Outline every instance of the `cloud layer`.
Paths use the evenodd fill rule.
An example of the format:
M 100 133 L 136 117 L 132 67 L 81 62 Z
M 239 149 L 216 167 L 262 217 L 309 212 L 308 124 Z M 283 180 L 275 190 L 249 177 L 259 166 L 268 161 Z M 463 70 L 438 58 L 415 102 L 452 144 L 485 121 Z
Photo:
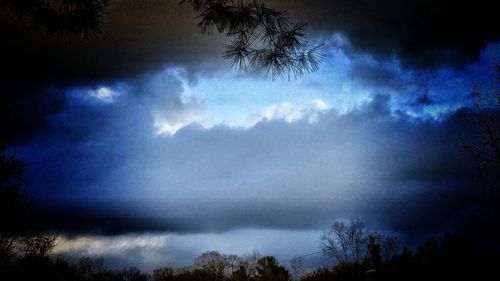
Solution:
M 295 16 L 310 24 L 313 30 L 322 31 L 328 34 L 338 32 L 345 34 L 353 42 L 353 47 L 382 57 L 388 57 L 395 56 L 401 59 L 406 67 L 434 67 L 443 64 L 459 64 L 477 59 L 480 51 L 488 42 L 495 41 L 499 38 L 500 32 L 496 27 L 495 5 L 491 1 L 461 2 L 450 0 L 441 0 L 437 1 L 427 0 L 396 1 L 390 0 L 374 1 L 364 0 L 360 1 L 338 0 L 287 1 L 275 0 L 274 2 L 283 9 L 287 9 Z
M 200 35 L 192 9 L 175 1 L 152 1 L 112 0 L 101 37 L 90 42 L 78 39 L 57 40 L 7 12 L 0 18 L 0 35 L 3 39 L 0 93 L 0 151 L 5 147 L 27 163 L 26 182 L 47 225 L 65 235 L 57 251 L 97 255 L 106 251 L 117 264 L 128 264 L 130 254 L 139 255 L 150 264 L 180 257 L 184 264 L 202 251 L 214 249 L 242 254 L 256 248 L 283 255 L 286 245 L 295 245 L 306 253 L 315 247 L 316 235 L 335 220 L 359 216 L 373 230 L 397 233 L 410 244 L 439 232 L 466 229 L 480 218 L 487 219 L 468 156 L 461 149 L 458 139 L 474 137 L 474 127 L 466 107 L 471 101 L 470 90 L 494 79 L 490 64 L 498 59 L 498 43 L 500 36 L 492 0 L 465 4 L 454 1 L 288 1 L 274 0 L 267 3 L 287 10 L 296 18 L 308 22 L 313 40 L 324 43 L 328 57 L 319 72 L 298 81 L 265 81 L 254 73 L 235 74 L 221 58 L 225 38 Z M 167 256 L 159 251 L 172 250 Z
M 189 5 L 181 5 L 176 1 L 151 0 L 147 1 L 116 0 L 111 1 L 104 19 L 103 34 L 95 40 L 87 41 L 76 38 L 56 39 L 44 33 L 42 28 L 30 25 L 12 13 L 4 11 L 1 18 L 0 35 L 4 40 L 2 46 L 2 62 L 0 90 L 0 123 L 4 131 L 0 144 L 2 148 L 12 143 L 27 141 L 35 133 L 46 129 L 48 120 L 65 107 L 65 98 L 62 94 L 68 87 L 105 84 L 134 79 L 142 75 L 159 71 L 167 65 L 180 65 L 190 70 L 189 74 L 196 78 L 200 73 L 217 75 L 230 68 L 229 63 L 221 59 L 225 39 L 216 35 L 208 36 L 200 34 L 196 27 L 197 20 Z M 364 52 L 376 59 L 399 59 L 405 69 L 440 67 L 444 64 L 460 66 L 477 58 L 486 44 L 500 40 L 500 35 L 495 23 L 495 9 L 491 0 L 468 3 L 444 0 L 439 2 L 431 1 L 356 1 L 289 1 L 274 0 L 265 2 L 271 6 L 286 10 L 297 19 L 309 22 L 311 37 L 321 42 L 323 36 L 330 37 L 332 33 L 344 35 L 351 45 L 343 51 L 352 52 Z M 382 80 L 398 80 L 390 70 L 361 63 L 354 75 L 378 83 Z M 177 130 L 175 125 L 168 130 Z
M 182 82 L 167 71 L 167 78 L 150 78 L 115 87 L 115 102 L 102 101 L 99 95 L 88 97 L 77 90 L 68 92 L 71 105 L 51 120 L 51 128 L 28 144 L 13 149 L 20 158 L 26 161 L 30 189 L 39 201 L 46 206 L 47 219 L 53 226 L 69 233 L 120 233 L 150 231 L 165 231 L 179 233 L 223 232 L 240 228 L 314 229 L 326 227 L 332 220 L 360 216 L 378 228 L 410 234 L 457 226 L 470 209 L 476 207 L 476 190 L 472 188 L 473 173 L 458 142 L 458 137 L 469 135 L 471 124 L 462 110 L 442 122 L 417 119 L 391 111 L 389 96 L 375 95 L 373 100 L 348 113 L 341 114 L 314 100 L 310 110 L 297 110 L 286 104 L 265 109 L 250 127 L 236 128 L 213 124 L 209 128 L 191 120 L 203 120 L 201 107 L 182 101 Z M 174 134 L 159 134 L 155 124 L 157 112 L 167 112 L 166 122 L 185 122 L 186 126 L 178 129 Z

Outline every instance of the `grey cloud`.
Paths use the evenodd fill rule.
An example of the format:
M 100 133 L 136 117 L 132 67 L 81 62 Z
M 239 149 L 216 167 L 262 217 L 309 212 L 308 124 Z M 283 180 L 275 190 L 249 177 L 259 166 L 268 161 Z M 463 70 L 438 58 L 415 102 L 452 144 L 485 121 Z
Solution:
M 352 42 L 354 48 L 387 58 L 394 56 L 401 58 L 406 66 L 417 67 L 431 67 L 443 64 L 460 64 L 478 58 L 479 52 L 488 42 L 498 41 L 500 34 L 496 26 L 495 3 L 486 0 L 473 2 L 446 0 L 434 1 L 430 0 L 400 1 L 389 0 L 377 1 L 322 0 L 302 1 L 296 0 L 290 1 L 274 0 L 279 7 L 290 10 L 293 15 L 307 22 L 313 30 L 326 33 L 339 32 L 346 34 Z
M 147 73 L 159 71 L 167 65 L 180 65 L 192 69 L 192 73 L 203 70 L 207 72 L 224 66 L 231 67 L 221 59 L 224 40 L 217 36 L 202 35 L 197 29 L 195 16 L 189 5 L 179 5 L 179 1 L 164 1 L 156 0 L 140 1 L 119 0 L 111 1 L 104 20 L 103 34 L 96 39 L 87 41 L 77 38 L 57 38 L 47 35 L 41 27 L 31 25 L 13 14 L 3 10 L 0 20 L 0 35 L 3 39 L 1 49 L 2 67 L 0 71 L 0 124 L 4 130 L 0 140 L 0 149 L 9 144 L 26 141 L 38 132 L 47 129 L 47 119 L 61 111 L 65 104 L 64 93 L 66 89 L 75 86 L 96 85 L 136 78 Z
M 122 0 L 111 1 L 104 20 L 103 35 L 93 40 L 85 41 L 77 38 L 59 39 L 46 35 L 36 27 L 29 26 L 8 14 L 4 17 L 1 31 L 4 37 L 9 38 L 4 45 L 4 66 L 1 78 L 8 82 L 10 77 L 15 82 L 28 80 L 32 85 L 39 81 L 42 86 L 50 84 L 71 84 L 80 83 L 84 84 L 122 80 L 149 72 L 159 70 L 167 64 L 193 66 L 203 65 L 204 58 L 212 59 L 219 57 L 222 43 L 219 38 L 200 34 L 196 27 L 195 15 L 188 5 L 181 5 L 176 1 L 139 1 Z
M 469 133 L 470 122 L 461 111 L 443 122 L 418 121 L 392 116 L 388 108 L 389 98 L 380 95 L 363 108 L 345 115 L 329 112 L 322 116 L 317 123 L 272 121 L 262 122 L 247 130 L 236 130 L 222 126 L 206 129 L 196 126 L 185 127 L 172 137 L 154 136 L 148 104 L 155 104 L 154 98 L 147 104 L 138 96 L 132 96 L 131 108 L 113 104 L 108 106 L 104 115 L 92 114 L 90 119 L 71 124 L 62 122 L 59 129 L 47 133 L 31 143 L 13 150 L 27 165 L 31 190 L 45 207 L 46 219 L 54 228 L 71 233 L 106 233 L 110 234 L 149 231 L 167 231 L 177 233 L 218 233 L 242 228 L 322 229 L 335 219 L 358 216 L 377 228 L 397 231 L 410 237 L 415 233 L 427 233 L 461 227 L 464 214 L 480 205 L 469 162 L 457 141 L 460 136 Z M 77 131 L 92 128 L 94 123 L 104 127 L 76 143 L 66 143 L 67 125 Z M 75 113 L 70 107 L 68 120 L 79 120 L 70 116 Z M 32 147 L 44 147 L 33 155 Z M 174 107 L 183 110 L 181 103 Z M 177 89 L 173 81 L 172 92 Z
M 318 235 L 317 231 L 296 231 L 265 229 L 244 229 L 224 233 L 198 234 L 184 234 L 180 235 L 164 233 L 154 234 L 132 234 L 113 236 L 92 236 L 84 235 L 77 237 L 62 237 L 56 248 L 56 253 L 63 253 L 66 257 L 77 259 L 83 256 L 103 257 L 108 265 L 121 270 L 125 266 L 139 266 L 142 270 L 151 271 L 156 268 L 165 266 L 182 267 L 192 265 L 196 257 L 205 251 L 216 250 L 225 254 L 236 254 L 243 257 L 248 256 L 255 251 L 263 255 L 272 255 L 278 258 L 286 266 L 292 257 L 303 254 L 309 254 L 317 251 L 318 244 L 317 239 Z M 315 267 L 327 263 L 328 259 L 317 253 L 304 258 L 304 265 L 307 272 Z
M 46 35 L 41 28 L 28 25 L 8 13 L 3 12 L 0 25 L 0 36 L 5 39 L 2 44 L 1 97 L 1 106 L 0 124 L 5 128 L 0 147 L 13 143 L 29 140 L 35 133 L 47 128 L 46 121 L 64 107 L 62 92 L 69 87 L 76 85 L 94 85 L 136 78 L 145 73 L 153 73 L 168 65 L 181 65 L 189 69 L 193 79 L 201 72 L 205 75 L 212 75 L 221 69 L 229 69 L 229 63 L 221 58 L 225 40 L 219 36 L 208 36 L 201 34 L 196 27 L 197 19 L 188 5 L 178 5 L 178 1 L 149 0 L 145 1 L 118 0 L 112 1 L 104 19 L 103 35 L 95 40 L 83 41 L 78 39 L 58 40 Z M 475 59 L 486 43 L 500 39 L 494 20 L 496 19 L 492 1 L 465 3 L 454 1 L 359 1 L 276 1 L 268 1 L 271 6 L 285 9 L 296 17 L 310 23 L 310 33 L 314 37 L 323 32 L 328 36 L 335 32 L 342 32 L 352 43 L 349 52 L 366 52 L 378 59 L 400 58 L 408 69 L 424 65 L 454 64 Z M 397 73 L 377 65 L 358 64 L 354 66 L 354 77 L 359 77 L 368 85 L 394 89 L 409 88 L 408 84 L 398 78 Z

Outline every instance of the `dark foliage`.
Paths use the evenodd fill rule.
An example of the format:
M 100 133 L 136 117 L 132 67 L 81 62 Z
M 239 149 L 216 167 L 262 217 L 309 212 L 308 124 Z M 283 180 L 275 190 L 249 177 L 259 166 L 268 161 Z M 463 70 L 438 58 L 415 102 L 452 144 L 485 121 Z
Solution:
M 476 250 L 471 241 L 458 235 L 446 235 L 439 239 L 430 241 L 421 246 L 414 252 L 406 248 L 399 254 L 393 256 L 390 260 L 383 262 L 380 261 L 373 263 L 368 260 L 361 264 L 351 263 L 336 266 L 331 269 L 327 268 L 318 269 L 302 278 L 303 281 L 350 280 L 467 280 L 486 280 L 495 273 L 495 265 L 500 257 L 498 254 L 492 255 L 487 255 Z M 370 236 L 369 242 L 372 246 L 372 252 L 377 247 L 376 236 Z
M 50 34 L 59 37 L 64 37 L 77 35 L 87 39 L 94 38 L 100 34 L 104 14 L 109 0 L 16 0 L 1 0 L 0 4 L 13 10 L 14 12 L 30 21 L 35 25 L 43 27 Z
M 274 257 L 270 256 L 265 256 L 258 260 L 257 262 L 255 279 L 259 281 L 290 281 L 291 277 L 287 269 L 280 265 L 278 261 Z
M 45 233 L 37 222 L 36 218 L 29 208 L 29 203 L 27 197 L 22 190 L 22 181 L 24 169 L 24 163 L 13 156 L 8 156 L 0 154 L 0 268 L 0 277 L 4 280 L 25 280 L 38 278 L 38 273 L 42 276 L 47 276 L 52 273 L 51 264 L 51 256 L 57 236 L 49 233 Z
M 266 6 L 262 0 L 184 0 L 180 3 L 189 2 L 198 14 L 199 21 L 198 26 L 203 33 L 210 33 L 215 32 L 222 33 L 231 38 L 232 42 L 226 46 L 225 58 L 232 60 L 233 67 L 244 70 L 251 68 L 262 71 L 274 78 L 283 75 L 299 77 L 306 73 L 315 71 L 324 58 L 321 52 L 321 45 L 311 46 L 306 39 L 305 24 L 295 22 L 284 12 Z
M 0 186 L 2 205 L 2 222 L 0 232 L 0 280 L 41 280 L 104 281 L 108 280 L 127 281 L 292 281 L 292 274 L 272 256 L 260 257 L 256 254 L 245 257 L 233 255 L 223 255 L 216 251 L 205 252 L 195 259 L 194 266 L 175 271 L 171 268 L 156 269 L 152 274 L 145 274 L 135 267 L 131 267 L 118 271 L 106 268 L 102 259 L 83 258 L 77 263 L 72 263 L 59 256 L 54 256 L 52 252 L 57 240 L 57 235 L 44 231 L 41 226 L 33 223 L 33 214 L 29 212 L 29 202 L 20 193 L 24 164 L 13 156 L 0 155 Z M 333 225 L 331 232 L 324 233 L 321 239 L 329 238 L 332 248 L 325 253 L 335 257 L 339 252 L 344 258 L 333 268 L 320 268 L 298 279 L 306 281 L 347 280 L 481 280 L 493 275 L 500 257 L 497 252 L 489 252 L 479 251 L 476 242 L 458 235 L 445 235 L 440 239 L 432 240 L 419 247 L 413 252 L 406 248 L 398 254 L 396 238 L 390 236 L 366 232 L 363 223 L 358 219 L 353 219 L 349 224 L 337 223 Z M 345 249 L 340 251 L 342 244 Z
M 321 51 L 321 45 L 311 46 L 306 39 L 305 24 L 295 22 L 285 12 L 268 7 L 262 0 L 180 0 L 181 4 L 185 2 L 189 3 L 197 14 L 199 19 L 198 26 L 202 33 L 210 34 L 215 31 L 224 34 L 233 41 L 226 46 L 225 58 L 232 60 L 232 65 L 237 68 L 244 69 L 252 68 L 259 71 L 263 71 L 274 78 L 286 74 L 297 78 L 304 74 L 317 70 L 324 57 Z M 0 0 L 0 7 L 6 7 L 35 25 L 44 28 L 49 34 L 61 38 L 68 38 L 75 36 L 91 39 L 100 35 L 103 20 L 109 0 Z
M 472 142 L 461 141 L 466 152 L 473 156 L 480 178 L 480 182 L 490 202 L 495 208 L 500 208 L 500 66 L 496 65 L 498 80 L 494 85 L 485 89 L 479 89 L 474 92 L 475 100 L 475 104 L 472 113 L 476 124 L 477 134 Z

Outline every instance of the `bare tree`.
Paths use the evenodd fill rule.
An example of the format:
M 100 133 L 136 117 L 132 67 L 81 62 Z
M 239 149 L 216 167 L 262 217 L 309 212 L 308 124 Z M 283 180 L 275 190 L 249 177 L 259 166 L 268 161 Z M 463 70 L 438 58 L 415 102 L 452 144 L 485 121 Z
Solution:
M 483 185 L 489 196 L 494 201 L 495 205 L 499 203 L 500 187 L 500 65 L 497 65 L 498 82 L 489 89 L 476 90 L 474 94 L 476 98 L 473 113 L 473 117 L 477 125 L 478 133 L 473 141 L 469 142 L 462 141 L 464 149 L 476 159 L 478 164 L 478 170 L 481 176 Z
M 13 156 L 8 156 L 0 153 L 0 240 L 0 264 L 6 263 L 12 260 L 15 255 L 15 248 L 19 241 L 19 235 L 24 231 L 26 204 L 27 206 L 27 199 L 25 195 L 22 191 L 22 182 L 24 170 L 24 163 Z
M 175 280 L 174 271 L 172 268 L 168 267 L 165 267 L 160 269 L 156 269 L 153 271 L 152 280 L 153 281 L 173 281 Z
M 224 255 L 224 257 L 226 261 L 226 275 L 228 276 L 232 276 L 239 268 L 242 264 L 243 263 L 243 259 L 240 257 L 236 255 L 231 254 L 229 255 Z
M 325 232 L 320 235 L 321 249 L 324 254 L 334 257 L 340 265 L 345 265 L 348 261 L 348 241 L 347 226 L 342 222 L 335 222 L 330 228 L 329 230 Z
M 127 267 L 129 268 L 125 268 L 119 273 L 120 280 L 127 281 L 146 281 L 149 279 L 147 274 L 142 273 L 137 267 Z
M 392 258 L 398 254 L 400 243 L 399 245 L 399 241 L 396 236 L 392 235 L 384 235 L 382 236 L 381 245 L 381 255 L 382 261 L 387 262 L 391 260 Z
M 42 258 L 49 257 L 52 253 L 53 249 L 56 245 L 57 235 L 49 233 L 36 233 L 34 234 L 28 235 L 22 238 L 21 241 L 20 247 L 23 254 L 28 257 L 44 257 Z
M 0 154 L 0 257 L 1 262 L 5 262 L 17 255 L 29 257 L 47 257 L 51 254 L 56 242 L 57 235 L 40 231 L 40 227 L 35 223 L 36 218 L 29 205 L 29 201 L 26 194 L 22 191 L 22 184 L 24 169 L 24 163 L 13 156 L 8 156 Z
M 351 219 L 349 224 L 339 221 L 334 222 L 330 229 L 320 235 L 321 250 L 325 254 L 334 257 L 342 267 L 352 261 L 358 263 L 360 262 L 366 251 L 366 233 L 364 224 L 358 219 Z
M 292 276 L 292 280 L 295 281 L 299 281 L 303 273 L 303 258 L 299 257 L 296 257 L 290 260 L 290 272 Z
M 382 262 L 387 262 L 391 260 L 395 256 L 398 254 L 399 243 L 398 238 L 392 235 L 388 235 L 380 234 L 376 232 L 373 232 L 369 234 L 368 233 L 366 247 L 367 245 L 367 257 L 372 266 L 376 268 L 380 266 Z
M 367 244 L 368 260 L 373 267 L 377 269 L 381 264 L 381 245 L 382 237 L 379 233 L 375 232 L 373 232 L 368 235 L 367 242 Z
M 249 254 L 243 257 L 242 265 L 245 267 L 248 276 L 254 276 L 258 273 L 256 271 L 257 265 L 257 261 L 261 258 L 261 254 L 257 251 L 254 250 Z
M 203 270 L 210 274 L 217 280 L 223 280 L 227 273 L 228 263 L 226 256 L 221 254 L 217 251 L 208 251 L 203 253 L 195 259 L 195 267 Z
M 352 219 L 349 228 L 349 237 L 352 249 L 353 258 L 355 263 L 360 263 L 365 254 L 366 249 L 365 245 L 366 241 L 366 236 L 365 227 L 364 223 L 359 220 L 361 219 Z
M 14 253 L 14 249 L 15 237 L 12 236 L 2 232 L 0 234 L 0 265 L 3 265 L 8 263 L 13 259 Z
M 97 258 L 83 257 L 81 258 L 80 258 L 77 264 L 79 272 L 81 273 L 85 280 L 90 280 L 92 279 L 94 275 L 103 273 L 105 270 L 104 263 L 104 259 L 102 258 Z

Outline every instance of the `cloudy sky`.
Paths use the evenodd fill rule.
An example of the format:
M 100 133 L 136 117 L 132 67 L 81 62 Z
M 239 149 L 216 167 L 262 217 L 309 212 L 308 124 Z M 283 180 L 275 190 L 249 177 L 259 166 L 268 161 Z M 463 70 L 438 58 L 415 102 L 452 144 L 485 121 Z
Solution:
M 270 78 L 261 73 L 237 71 L 222 57 L 227 39 L 220 35 L 200 34 L 192 7 L 174 0 L 111 0 L 103 18 L 102 34 L 93 39 L 56 38 L 17 14 L 5 11 L 0 19 L 0 33 L 2 37 L 1 101 L 2 146 L 26 163 L 26 187 L 50 228 L 62 234 L 55 252 L 75 256 L 103 256 L 113 267 L 136 265 L 146 270 L 165 265 L 182 266 L 191 264 L 196 256 L 208 250 L 245 255 L 254 250 L 277 257 L 284 263 L 293 257 L 319 252 L 319 234 L 335 221 L 358 217 L 372 230 L 397 235 L 405 245 L 415 245 L 436 234 L 470 229 L 483 215 L 484 204 L 470 156 L 463 152 L 459 139 L 471 140 L 476 132 L 470 113 L 475 89 L 489 89 L 496 78 L 495 65 L 500 60 L 500 34 L 491 1 L 475 1 L 467 4 L 449 0 L 427 1 L 268 0 L 266 5 L 287 11 L 294 19 L 308 23 L 307 30 L 310 42 L 322 44 L 326 57 L 319 70 L 298 79 Z M 326 257 L 311 254 L 305 262 L 312 267 L 329 261 Z

